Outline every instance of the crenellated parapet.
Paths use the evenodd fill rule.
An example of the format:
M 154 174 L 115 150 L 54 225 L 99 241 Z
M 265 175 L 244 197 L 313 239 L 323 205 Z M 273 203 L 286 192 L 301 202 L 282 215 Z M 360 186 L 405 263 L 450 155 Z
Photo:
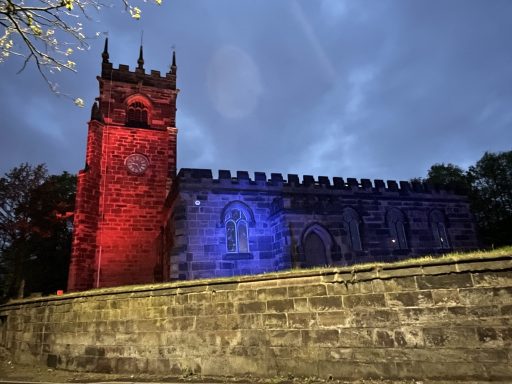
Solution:
M 175 53 L 173 51 L 172 62 L 169 72 L 162 76 L 159 70 L 151 70 L 150 73 L 146 73 L 144 68 L 143 47 L 140 47 L 139 56 L 137 63 L 137 66 L 132 72 L 127 64 L 120 64 L 116 69 L 109 60 L 108 45 L 108 39 L 106 39 L 104 50 L 102 56 L 103 59 L 102 64 L 101 78 L 110 81 L 116 81 L 130 84 L 141 84 L 141 85 L 155 88 L 176 89 L 176 78 L 177 70 Z
M 401 195 L 427 194 L 459 196 L 455 191 L 445 190 L 427 183 L 376 179 L 375 180 L 350 178 L 320 176 L 304 175 L 291 174 L 271 173 L 269 178 L 265 172 L 255 172 L 251 175 L 248 171 L 238 171 L 232 174 L 230 170 L 218 170 L 218 178 L 214 178 L 212 169 L 204 169 L 182 168 L 177 177 L 181 184 L 211 185 L 215 184 L 228 187 L 230 186 L 279 187 L 287 189 L 297 188 L 303 191 L 311 190 L 316 191 L 350 191 L 362 193 L 397 193 Z
M 121 64 L 115 69 L 112 63 L 103 63 L 101 78 L 109 81 L 111 80 L 126 83 L 137 84 L 142 83 L 142 85 L 156 88 L 171 89 L 176 89 L 176 75 L 171 72 L 162 75 L 160 71 L 152 70 L 147 74 L 144 69 L 140 70 L 137 68 L 133 70 L 130 69 L 129 65 Z

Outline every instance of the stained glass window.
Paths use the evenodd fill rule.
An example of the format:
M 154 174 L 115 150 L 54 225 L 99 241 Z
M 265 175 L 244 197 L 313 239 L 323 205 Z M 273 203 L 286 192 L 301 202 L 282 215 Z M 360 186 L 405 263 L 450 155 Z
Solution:
M 244 220 L 240 220 L 238 223 L 237 233 L 238 237 L 238 244 L 239 252 L 247 253 L 248 251 L 248 235 L 247 224 Z
M 248 229 L 248 225 L 246 216 L 242 210 L 237 208 L 233 208 L 225 214 L 226 240 L 227 252 L 232 253 L 249 253 Z
M 227 251 L 230 252 L 237 252 L 236 229 L 236 225 L 234 221 L 230 220 L 226 223 L 226 233 Z

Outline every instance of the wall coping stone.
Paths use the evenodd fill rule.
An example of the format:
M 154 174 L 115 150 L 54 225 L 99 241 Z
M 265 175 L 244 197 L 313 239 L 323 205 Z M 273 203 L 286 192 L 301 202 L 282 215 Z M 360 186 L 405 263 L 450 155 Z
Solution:
M 344 267 L 330 267 L 307 270 L 294 270 L 271 273 L 224 278 L 218 278 L 137 285 L 93 289 L 86 291 L 67 293 L 60 296 L 55 295 L 12 300 L 0 306 L 0 311 L 23 305 L 50 302 L 60 302 L 88 297 L 128 294 L 135 296 L 142 293 L 165 291 L 169 291 L 173 294 L 186 294 L 194 292 L 215 291 L 217 287 L 225 286 L 225 290 L 235 289 L 241 284 L 264 282 L 281 286 L 285 285 L 293 279 L 318 278 L 320 283 L 352 283 L 380 279 L 390 279 L 395 277 L 424 276 L 467 272 L 468 271 L 495 271 L 512 269 L 512 247 L 506 247 L 502 254 L 473 253 L 457 255 L 456 260 L 452 257 L 424 258 L 388 263 L 381 263 L 361 264 Z

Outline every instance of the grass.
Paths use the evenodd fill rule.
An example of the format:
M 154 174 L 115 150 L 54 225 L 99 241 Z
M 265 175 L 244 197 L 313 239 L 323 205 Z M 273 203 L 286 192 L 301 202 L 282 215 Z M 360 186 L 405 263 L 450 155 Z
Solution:
M 307 270 L 318 271 L 328 268 L 337 268 L 341 270 L 362 270 L 388 268 L 412 266 L 434 265 L 462 261 L 474 261 L 490 259 L 501 257 L 512 257 L 512 245 L 491 250 L 479 250 L 464 252 L 454 252 L 437 255 L 427 255 L 419 257 L 413 257 L 399 261 L 387 262 L 377 262 L 359 263 L 343 267 L 336 267 L 332 266 L 326 267 L 314 267 Z M 297 269 L 290 270 L 293 271 L 300 271 L 305 269 Z
M 307 268 L 297 268 L 275 272 L 269 272 L 257 275 L 242 275 L 227 277 L 154 283 L 93 289 L 83 292 L 69 293 L 59 297 L 53 295 L 41 298 L 24 299 L 20 301 L 43 301 L 49 298 L 54 299 L 65 299 L 79 297 L 114 294 L 119 293 L 131 293 L 167 289 L 185 289 L 196 286 L 212 286 L 220 284 L 239 283 L 263 280 L 298 277 L 310 274 L 354 273 L 358 272 L 400 268 L 407 267 L 450 264 L 455 262 L 474 262 L 499 258 L 512 258 L 512 245 L 492 250 L 479 250 L 467 252 L 456 252 L 439 255 L 429 255 L 392 262 L 375 262 L 354 264 L 349 266 L 330 266 Z M 16 302 L 20 300 L 13 300 L 10 302 Z

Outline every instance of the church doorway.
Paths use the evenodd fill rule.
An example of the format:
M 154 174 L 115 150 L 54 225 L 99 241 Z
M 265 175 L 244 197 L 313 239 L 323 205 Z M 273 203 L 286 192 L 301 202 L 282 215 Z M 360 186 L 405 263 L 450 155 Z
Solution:
M 304 254 L 304 261 L 303 266 L 307 267 L 324 266 L 332 264 L 331 261 L 330 253 L 332 242 L 330 235 L 324 227 L 317 224 L 314 224 L 305 231 L 302 238 L 302 246 Z

